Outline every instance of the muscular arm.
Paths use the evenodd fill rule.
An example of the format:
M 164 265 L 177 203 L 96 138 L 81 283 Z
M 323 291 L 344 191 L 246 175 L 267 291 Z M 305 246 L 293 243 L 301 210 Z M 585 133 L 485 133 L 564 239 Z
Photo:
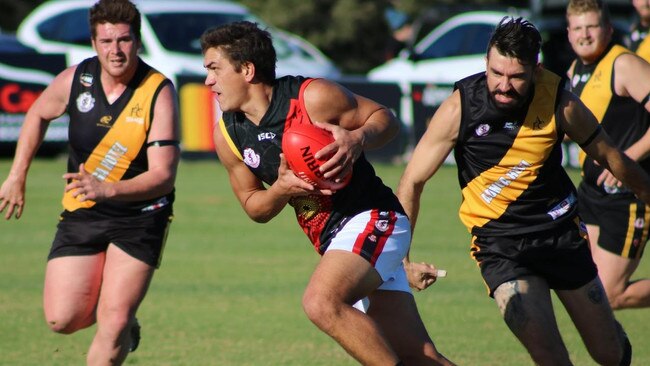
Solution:
M 66 186 L 66 190 L 77 189 L 77 193 L 84 193 L 80 200 L 94 200 L 99 201 L 107 199 L 122 201 L 135 201 L 151 199 L 170 193 L 173 189 L 180 156 L 179 147 L 172 145 L 165 146 L 152 146 L 147 148 L 148 170 L 134 178 L 113 182 L 102 182 L 96 179 L 83 169 L 76 173 L 69 173 L 64 175 L 64 179 L 74 179 Z M 157 97 L 154 107 L 154 112 L 149 134 L 148 141 L 179 140 L 179 134 L 178 111 L 176 94 L 173 85 L 169 83 L 163 87 Z
M 26 179 L 30 165 L 44 137 L 50 121 L 62 115 L 66 111 L 72 81 L 76 66 L 67 69 L 60 73 L 35 101 L 29 109 L 24 119 L 17 145 L 12 166 L 6 179 L 0 188 L 0 213 L 6 209 L 5 219 L 9 219 L 15 212 L 16 218 L 20 217 L 23 211 Z
M 632 190 L 638 197 L 647 203 L 650 203 L 650 177 L 631 159 L 617 148 L 605 132 L 601 130 L 588 144 L 584 144 L 594 133 L 598 127 L 598 123 L 593 115 L 573 93 L 563 92 L 558 108 L 558 120 L 567 134 L 572 140 L 580 144 L 589 157 L 595 160 Z
M 397 191 L 397 195 L 409 218 L 413 231 L 416 224 L 419 211 L 420 198 L 425 184 L 435 173 L 443 163 L 455 145 L 459 131 L 461 114 L 460 94 L 457 90 L 446 100 L 442 104 L 431 119 L 425 133 L 419 141 L 407 166 L 401 178 Z
M 645 99 L 650 93 L 650 64 L 643 59 L 634 54 L 623 54 L 616 59 L 614 66 L 615 73 L 614 86 L 617 95 L 630 97 L 641 104 L 645 101 L 644 107 L 650 114 L 650 100 Z M 639 161 L 647 158 L 650 153 L 650 132 L 646 132 L 641 138 L 625 150 L 626 155 L 635 161 Z
M 327 178 L 334 176 L 343 177 L 351 170 L 354 163 L 365 149 L 371 149 L 383 146 L 395 137 L 399 130 L 400 122 L 392 112 L 385 107 L 367 98 L 355 94 L 337 84 L 327 80 L 319 79 L 310 83 L 304 92 L 305 107 L 310 118 L 318 126 L 332 132 L 336 141 L 316 154 L 316 158 L 334 154 L 321 168 Z

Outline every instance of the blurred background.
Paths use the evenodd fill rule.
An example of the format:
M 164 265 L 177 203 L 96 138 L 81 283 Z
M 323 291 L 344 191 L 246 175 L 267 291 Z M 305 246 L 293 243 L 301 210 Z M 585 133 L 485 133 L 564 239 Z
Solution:
M 574 56 L 566 37 L 565 0 L 463 0 L 249 0 L 233 1 L 199 0 L 174 1 L 164 0 L 134 0 L 143 16 L 141 57 L 173 80 L 179 92 L 184 157 L 213 156 L 212 127 L 220 112 L 207 88 L 203 87 L 204 72 L 198 39 L 205 29 L 228 22 L 245 19 L 259 22 L 272 33 L 278 56 L 278 76 L 289 74 L 329 78 L 339 82 L 353 91 L 376 100 L 392 109 L 403 122 L 401 135 L 381 150 L 368 153 L 371 159 L 402 162 L 409 159 L 411 149 L 425 130 L 427 121 L 451 91 L 455 81 L 483 70 L 486 45 L 494 28 L 505 15 L 529 18 L 539 29 L 543 38 L 540 60 L 546 68 L 563 76 Z M 0 156 L 12 156 L 24 114 L 33 101 L 55 75 L 63 69 L 93 55 L 90 45 L 87 13 L 94 0 L 0 0 Z M 615 27 L 615 39 L 621 40 L 635 19 L 635 13 L 630 0 L 607 0 Z M 67 141 L 67 116 L 51 123 L 40 155 L 55 155 L 65 150 Z M 566 144 L 566 165 L 577 165 L 574 145 Z

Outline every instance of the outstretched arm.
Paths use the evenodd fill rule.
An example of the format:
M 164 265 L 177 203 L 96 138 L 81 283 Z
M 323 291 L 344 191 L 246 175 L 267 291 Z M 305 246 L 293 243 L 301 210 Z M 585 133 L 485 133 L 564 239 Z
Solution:
M 397 191 L 397 195 L 411 223 L 412 231 L 414 231 L 420 207 L 420 199 L 425 184 L 435 173 L 455 146 L 459 131 L 461 115 L 460 94 L 457 90 L 440 106 L 430 121 L 427 130 L 418 143 L 408 164 L 401 178 Z M 408 254 L 404 262 L 411 287 L 421 291 L 435 282 L 436 278 L 440 275 L 433 265 L 425 263 L 411 263 Z
M 32 161 L 38 149 L 41 144 L 50 121 L 62 115 L 66 110 L 72 81 L 76 65 L 61 72 L 41 94 L 28 110 L 23 123 L 17 145 L 15 155 L 11 169 L 6 179 L 0 188 L 0 212 L 6 211 L 4 217 L 9 220 L 13 214 L 18 219 L 22 214 L 25 202 L 25 187 L 28 171 Z

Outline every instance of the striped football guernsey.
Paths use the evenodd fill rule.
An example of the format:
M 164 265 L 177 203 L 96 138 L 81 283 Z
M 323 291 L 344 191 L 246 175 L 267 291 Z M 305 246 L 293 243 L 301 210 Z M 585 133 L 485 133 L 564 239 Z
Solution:
M 494 105 L 488 91 L 484 72 L 458 81 L 455 86 L 460 91 L 462 112 L 460 131 L 454 152 L 458 168 L 458 176 L 463 198 L 459 217 L 473 235 L 514 235 L 550 229 L 576 216 L 577 208 L 575 188 L 561 165 L 562 157 L 561 143 L 564 135 L 556 122 L 555 111 L 559 93 L 560 77 L 546 70 L 539 70 L 534 86 L 534 91 L 527 99 L 524 106 L 513 113 L 505 113 Z
M 70 152 L 68 162 L 68 172 L 77 172 L 80 163 L 84 163 L 86 170 L 101 181 L 114 182 L 135 177 L 148 169 L 148 165 L 145 145 L 153 116 L 153 110 L 156 98 L 161 89 L 169 80 L 139 59 L 137 71 L 120 97 L 111 104 L 106 98 L 100 78 L 101 66 L 96 56 L 85 60 L 77 66 L 73 81 L 67 111 L 70 117 L 69 134 Z M 105 201 L 98 203 L 91 201 L 80 202 L 72 196 L 72 192 L 66 192 L 63 198 L 63 205 L 66 210 L 73 211 L 82 208 L 92 208 L 99 212 L 119 216 L 128 215 L 169 204 L 173 201 L 173 193 L 166 196 L 144 201 L 130 202 Z
M 276 80 L 269 108 L 258 125 L 249 120 L 240 112 L 224 112 L 219 122 L 219 126 L 231 149 L 261 181 L 269 185 L 276 181 L 280 162 L 281 144 L 285 129 L 295 123 L 312 123 L 306 112 L 302 97 L 304 89 L 313 80 L 295 76 L 287 76 Z M 373 209 L 381 211 L 395 211 L 403 213 L 402 207 L 394 194 L 376 175 L 374 169 L 362 154 L 353 166 L 353 175 L 349 184 L 331 196 L 312 195 L 292 198 L 289 203 L 294 208 L 298 222 L 318 252 L 323 254 L 338 229 L 350 218 L 359 213 Z

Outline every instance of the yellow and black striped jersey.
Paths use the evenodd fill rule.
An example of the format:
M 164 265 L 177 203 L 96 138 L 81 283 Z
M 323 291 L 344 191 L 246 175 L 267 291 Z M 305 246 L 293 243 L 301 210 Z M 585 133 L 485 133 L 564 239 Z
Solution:
M 67 111 L 70 117 L 69 130 L 69 145 L 68 172 L 77 172 L 81 163 L 85 163 L 85 169 L 101 181 L 114 182 L 132 178 L 148 170 L 146 143 L 153 115 L 153 110 L 156 98 L 162 87 L 171 81 L 139 59 L 137 71 L 120 97 L 112 103 L 108 102 L 101 83 L 101 66 L 96 56 L 85 60 L 77 66 L 74 76 Z M 72 192 L 66 192 L 63 198 L 63 205 L 66 210 L 73 211 L 82 208 L 91 208 L 95 211 L 107 214 L 121 216 L 154 209 L 173 203 L 174 193 L 156 199 L 134 202 L 103 201 L 98 203 L 91 201 L 80 202 L 72 196 Z
M 629 48 L 634 52 L 645 60 L 650 62 L 650 38 L 648 35 L 650 29 L 641 25 L 637 22 L 628 37 L 629 41 Z
M 560 77 L 546 70 L 540 70 L 535 81 L 534 90 L 526 99 L 523 106 L 512 112 L 507 112 L 496 107 L 489 94 L 484 73 L 474 75 L 457 82 L 455 86 L 460 92 L 462 113 L 459 135 L 454 151 L 463 200 L 460 209 L 460 218 L 472 234 L 493 236 L 522 234 L 550 229 L 576 216 L 577 210 L 575 187 L 562 166 L 562 152 L 561 145 L 564 134 L 556 121 L 555 112 L 560 90 Z
M 617 96 L 614 91 L 614 63 L 617 57 L 625 53 L 631 53 L 631 51 L 619 45 L 611 45 L 596 62 L 586 65 L 578 60 L 574 62 L 573 72 L 570 76 L 570 90 L 580 97 L 582 101 L 591 111 L 618 148 L 625 150 L 641 138 L 646 132 L 650 124 L 648 113 L 643 106 L 630 97 Z M 603 170 L 601 166 L 591 159 L 586 159 L 585 153 L 581 151 L 580 157 L 583 173 L 583 184 L 587 185 L 594 193 L 606 195 L 604 188 L 596 183 Z M 650 159 L 639 162 L 646 171 L 650 172 Z M 621 192 L 632 196 L 630 191 Z

